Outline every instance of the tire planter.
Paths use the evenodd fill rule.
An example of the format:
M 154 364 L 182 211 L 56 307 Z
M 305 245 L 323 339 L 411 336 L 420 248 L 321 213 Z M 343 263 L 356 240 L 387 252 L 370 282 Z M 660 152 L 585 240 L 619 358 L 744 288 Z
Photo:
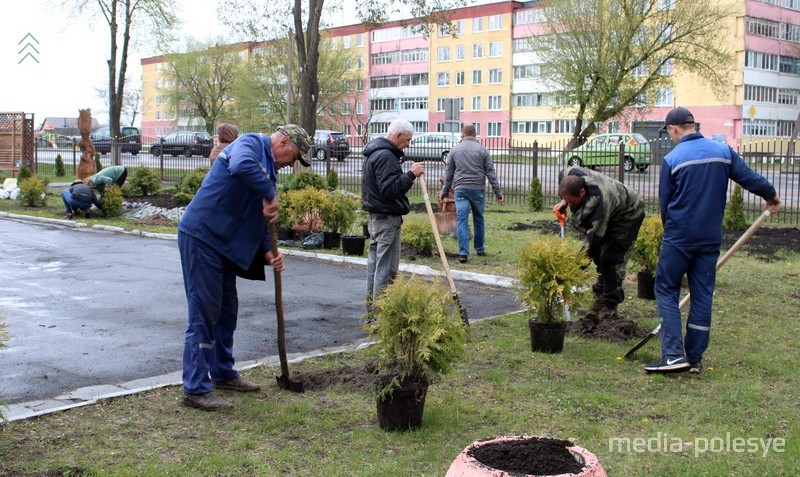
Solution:
M 652 273 L 645 271 L 639 271 L 637 274 L 637 297 L 644 299 L 655 300 L 655 278 Z
M 366 238 L 365 236 L 341 235 L 341 244 L 344 255 L 363 256 L 365 248 Z
M 606 473 L 593 453 L 577 445 L 565 446 L 566 450 L 575 460 L 578 464 L 582 464 L 582 469 L 576 472 L 541 474 L 529 474 L 519 473 L 519 468 L 513 471 L 488 466 L 477 459 L 474 455 L 479 454 L 488 446 L 504 445 L 511 449 L 516 448 L 522 453 L 527 442 L 541 440 L 554 441 L 544 436 L 507 436 L 491 439 L 476 441 L 465 448 L 456 458 L 447 471 L 446 477 L 506 477 L 511 476 L 524 477 L 552 476 L 561 477 L 607 477 Z M 542 460 L 533 458 L 542 456 L 531 455 L 532 460 Z M 567 443 L 564 441 L 555 441 L 560 442 Z
M 323 249 L 338 249 L 341 244 L 341 234 L 333 232 L 323 232 Z
M 428 381 L 423 379 L 419 381 L 405 380 L 400 387 L 396 388 L 383 399 L 377 398 L 377 414 L 379 426 L 386 431 L 404 431 L 421 427 L 423 411 L 428 387 Z M 381 385 L 385 385 L 393 377 L 389 376 Z
M 529 322 L 531 345 L 532 352 L 555 353 L 562 353 L 563 347 L 566 329 L 566 322 L 547 323 L 539 322 L 532 319 Z

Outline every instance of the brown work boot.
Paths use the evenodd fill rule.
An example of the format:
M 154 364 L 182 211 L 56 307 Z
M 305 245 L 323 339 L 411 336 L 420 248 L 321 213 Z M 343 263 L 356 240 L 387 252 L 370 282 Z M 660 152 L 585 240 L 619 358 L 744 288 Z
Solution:
M 217 411 L 217 410 L 230 408 L 233 406 L 228 402 L 212 392 L 200 395 L 194 395 L 184 394 L 184 399 L 183 401 L 184 405 L 206 411 Z
M 213 387 L 217 389 L 226 389 L 241 392 L 253 392 L 258 391 L 261 389 L 260 385 L 246 379 L 241 376 L 234 379 L 222 381 L 212 381 Z

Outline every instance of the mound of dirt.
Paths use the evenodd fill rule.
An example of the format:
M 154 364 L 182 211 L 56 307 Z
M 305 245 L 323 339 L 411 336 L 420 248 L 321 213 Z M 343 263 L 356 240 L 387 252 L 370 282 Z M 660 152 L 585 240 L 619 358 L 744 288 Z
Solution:
M 614 342 L 625 342 L 633 338 L 643 338 L 650 330 L 644 329 L 635 322 L 624 318 L 616 312 L 598 314 L 589 312 L 585 317 L 578 321 L 571 323 L 568 330 L 588 338 L 603 339 Z
M 335 368 L 331 368 L 307 373 L 299 373 L 291 378 L 302 381 L 305 389 L 309 391 L 321 391 L 336 386 L 341 387 L 349 391 L 364 391 L 373 388 L 375 383 L 379 376 L 374 370 L 374 364 L 370 364 L 359 368 L 355 368 L 347 365 Z

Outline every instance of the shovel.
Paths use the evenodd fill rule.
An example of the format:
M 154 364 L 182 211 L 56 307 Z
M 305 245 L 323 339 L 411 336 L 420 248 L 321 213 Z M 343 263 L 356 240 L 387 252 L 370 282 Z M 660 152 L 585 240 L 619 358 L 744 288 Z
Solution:
M 759 217 L 744 233 L 718 261 L 715 268 L 718 270 L 725 264 L 732 254 L 740 248 L 743 244 L 747 242 L 750 238 L 762 224 L 771 214 L 770 210 L 765 210 Z M 630 350 L 625 354 L 625 358 L 629 358 L 638 350 L 642 347 L 654 337 L 660 333 L 661 325 L 659 324 L 645 337 Z M 690 294 L 688 294 L 679 302 L 679 309 L 682 309 L 690 300 Z
M 444 251 L 440 236 L 428 193 L 424 175 L 419 177 L 420 184 L 427 211 L 432 227 L 439 254 L 450 288 L 454 301 L 458 308 L 461 319 L 465 326 L 469 326 L 469 322 L 466 310 L 460 301 L 457 292 Z
M 565 226 L 567 217 L 565 213 L 561 213 L 559 210 L 555 209 L 554 210 L 556 217 L 560 224 L 560 236 L 563 240 L 565 237 Z M 568 323 L 572 321 L 572 317 L 569 305 L 567 302 L 562 299 L 564 303 L 564 307 L 565 319 Z
M 275 304 L 277 315 L 277 338 L 278 348 L 281 370 L 281 375 L 275 377 L 279 388 L 289 390 L 293 392 L 304 393 L 304 388 L 303 383 L 298 381 L 292 381 L 289 376 L 288 362 L 287 360 L 285 342 L 285 331 L 282 301 L 282 290 L 281 275 L 280 271 L 274 269 L 275 295 Z M 277 242 L 277 237 L 274 224 L 268 220 L 268 231 L 270 236 L 271 248 L 273 255 L 278 253 Z

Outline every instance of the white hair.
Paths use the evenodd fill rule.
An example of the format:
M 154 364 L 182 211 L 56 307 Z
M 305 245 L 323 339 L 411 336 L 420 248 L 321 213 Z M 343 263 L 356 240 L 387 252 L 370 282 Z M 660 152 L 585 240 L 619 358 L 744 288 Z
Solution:
M 392 121 L 389 126 L 387 132 L 387 136 L 393 136 L 397 134 L 414 134 L 414 128 L 412 124 L 408 121 L 404 119 L 399 118 Z

